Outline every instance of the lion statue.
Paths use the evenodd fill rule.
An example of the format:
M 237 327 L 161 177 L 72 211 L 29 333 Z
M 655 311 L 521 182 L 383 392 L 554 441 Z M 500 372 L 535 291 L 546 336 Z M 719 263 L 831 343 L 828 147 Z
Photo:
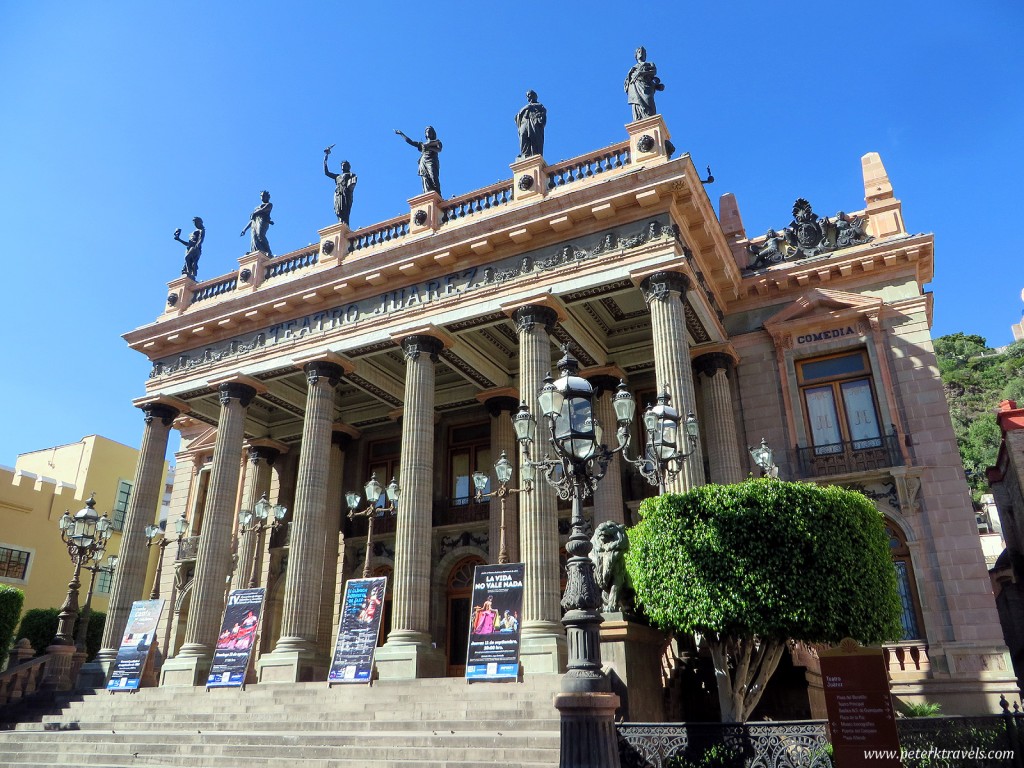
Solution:
M 602 591 L 602 612 L 607 613 L 634 611 L 633 592 L 625 566 L 625 553 L 630 548 L 625 525 L 606 520 L 598 526 L 591 540 L 592 546 L 590 558 L 594 565 L 596 582 Z

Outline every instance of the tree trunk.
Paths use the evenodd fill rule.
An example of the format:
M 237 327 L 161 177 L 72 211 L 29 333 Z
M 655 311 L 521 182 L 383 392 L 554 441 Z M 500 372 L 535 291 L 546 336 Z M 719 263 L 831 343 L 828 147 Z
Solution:
M 765 640 L 755 637 L 704 635 L 712 656 L 718 690 L 722 722 L 745 722 L 756 707 L 768 682 L 778 665 L 785 647 L 785 640 Z

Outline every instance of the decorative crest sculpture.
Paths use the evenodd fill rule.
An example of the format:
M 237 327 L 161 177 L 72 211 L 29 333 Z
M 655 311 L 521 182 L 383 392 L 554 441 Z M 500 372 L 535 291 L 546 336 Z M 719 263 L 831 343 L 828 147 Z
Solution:
M 768 230 L 762 242 L 747 246 L 754 259 L 746 269 L 752 271 L 780 262 L 807 258 L 868 242 L 874 239 L 865 233 L 866 220 L 858 216 L 851 217 L 840 211 L 832 218 L 820 218 L 814 213 L 810 204 L 806 199 L 800 198 L 795 201 L 793 208 L 793 221 L 780 233 L 772 228 Z

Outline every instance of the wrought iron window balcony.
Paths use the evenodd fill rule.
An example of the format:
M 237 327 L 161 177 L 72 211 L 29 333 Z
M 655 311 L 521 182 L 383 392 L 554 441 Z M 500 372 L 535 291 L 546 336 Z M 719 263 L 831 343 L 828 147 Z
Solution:
M 799 447 L 795 449 L 800 477 L 806 479 L 841 475 L 905 465 L 898 443 L 898 435 L 894 433 L 876 438 L 862 439 L 809 447 Z
M 200 536 L 184 537 L 178 545 L 175 560 L 181 562 L 196 561 Z

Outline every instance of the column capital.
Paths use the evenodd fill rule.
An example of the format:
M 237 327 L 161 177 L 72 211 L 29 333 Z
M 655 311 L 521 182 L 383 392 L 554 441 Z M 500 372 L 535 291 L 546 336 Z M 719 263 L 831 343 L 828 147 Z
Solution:
M 401 339 L 401 345 L 407 360 L 418 360 L 421 353 L 427 353 L 431 361 L 437 363 L 438 355 L 444 348 L 444 342 L 436 337 L 420 333 L 422 334 L 412 334 Z
M 281 452 L 277 449 L 273 447 L 265 445 L 249 445 L 247 450 L 249 462 L 254 465 L 258 465 L 263 460 L 267 465 L 272 466 Z
M 320 377 L 326 378 L 331 388 L 335 387 L 340 381 L 345 371 L 343 367 L 337 363 L 324 360 L 315 360 L 304 363 L 303 369 L 306 374 L 308 383 L 311 387 L 319 382 Z
M 666 270 L 655 272 L 646 276 L 641 280 L 640 285 L 645 300 L 649 305 L 653 300 L 664 301 L 670 298 L 670 293 L 675 292 L 684 297 L 691 284 L 689 279 L 684 273 Z
M 736 364 L 736 360 L 730 355 L 724 352 L 710 352 L 698 356 L 691 362 L 696 373 L 712 377 L 719 370 L 724 370 L 727 375 L 731 376 Z
M 501 387 L 485 390 L 477 393 L 476 400 L 485 406 L 492 416 L 497 416 L 504 410 L 509 410 L 510 414 L 518 408 L 520 400 L 519 390 L 513 387 Z
M 165 420 L 169 419 L 173 421 L 178 415 L 191 411 L 190 406 L 186 402 L 174 397 L 166 395 L 144 396 L 133 400 L 133 405 L 143 411 L 146 423 L 150 423 L 154 417 L 165 421 L 165 425 L 169 426 L 170 422 Z
M 517 332 L 522 333 L 531 331 L 538 324 L 543 325 L 545 331 L 550 334 L 559 318 L 556 311 L 550 307 L 539 305 L 524 305 L 512 311 L 512 318 L 516 325 Z
M 591 384 L 595 391 L 595 395 L 599 396 L 607 392 L 614 392 L 618 386 L 620 379 L 616 377 L 606 374 L 593 374 L 595 375 L 585 376 L 586 380 Z
M 234 382 L 224 382 L 220 384 L 218 388 L 219 394 L 219 399 L 222 406 L 227 405 L 231 399 L 237 399 L 242 407 L 248 407 L 257 393 L 256 389 L 246 384 L 236 381 Z
M 151 403 L 141 406 L 144 416 L 144 420 L 147 425 L 151 424 L 154 419 L 159 419 L 164 426 L 170 426 L 175 418 L 179 415 L 180 411 L 177 409 L 161 403 Z
M 335 422 L 332 426 L 332 443 L 339 446 L 343 450 L 347 449 L 350 443 L 359 438 L 362 434 L 360 430 L 350 425 L 340 422 Z

